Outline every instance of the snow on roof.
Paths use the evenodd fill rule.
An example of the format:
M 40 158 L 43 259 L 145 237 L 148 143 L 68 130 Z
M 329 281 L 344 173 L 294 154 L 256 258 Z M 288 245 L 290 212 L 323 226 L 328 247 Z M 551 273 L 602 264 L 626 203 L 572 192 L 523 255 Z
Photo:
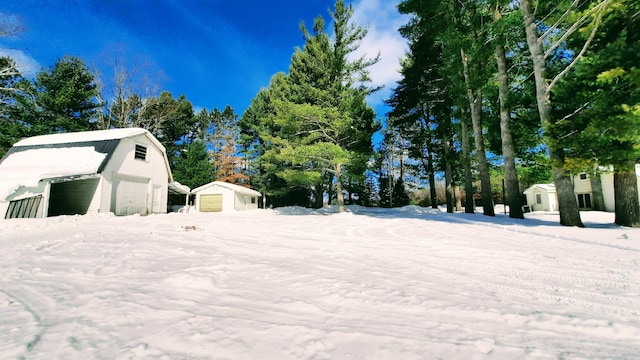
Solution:
M 525 190 L 525 192 L 529 191 L 535 188 L 538 188 L 548 192 L 556 192 L 556 189 L 554 184 L 534 184 Z
M 215 181 L 201 186 L 192 190 L 191 193 L 196 193 L 213 186 L 218 186 L 226 188 L 245 195 L 259 197 L 262 195 L 257 191 L 238 185 L 220 181 Z
M 67 144 L 84 143 L 109 140 L 117 140 L 141 135 L 145 135 L 163 154 L 166 169 L 169 175 L 169 182 L 173 182 L 173 177 L 166 153 L 166 149 L 148 130 L 140 128 L 123 128 L 119 129 L 115 129 L 75 132 L 51 134 L 32 137 L 24 139 L 15 143 L 13 147 L 42 146 L 61 144 Z
M 26 138 L 14 144 L 14 146 L 30 146 L 71 143 L 106 140 L 121 139 L 143 134 L 148 133 L 147 130 L 140 128 L 123 128 L 121 129 L 115 129 L 77 132 L 50 134 Z
M 107 154 L 98 152 L 91 146 L 83 147 L 55 148 L 40 148 L 17 152 L 5 158 L 0 165 L 0 201 L 5 199 L 21 187 L 37 187 L 40 180 L 48 178 L 54 178 L 75 175 L 82 175 L 95 174 L 105 158 Z

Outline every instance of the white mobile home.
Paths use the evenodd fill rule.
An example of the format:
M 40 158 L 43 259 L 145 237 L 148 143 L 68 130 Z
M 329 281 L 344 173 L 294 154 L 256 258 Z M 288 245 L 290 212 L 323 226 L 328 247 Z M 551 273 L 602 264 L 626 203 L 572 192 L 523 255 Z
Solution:
M 195 207 L 198 212 L 213 212 L 258 209 L 258 198 L 262 195 L 254 190 L 241 186 L 225 182 L 215 181 L 199 187 L 192 190 L 192 194 L 195 194 Z
M 166 213 L 168 192 L 188 194 L 188 189 L 174 185 L 165 149 L 155 137 L 146 130 L 138 128 L 118 129 L 46 135 L 24 139 L 16 143 L 0 161 L 0 216 L 7 218 L 36 217 L 111 212 L 118 215 Z
M 585 173 L 579 174 L 573 177 L 574 189 L 578 203 L 580 209 L 593 210 L 597 210 L 611 212 L 615 212 L 615 199 L 614 180 L 613 167 L 608 169 L 603 168 L 605 171 L 595 176 Z M 639 200 L 640 198 L 640 165 L 636 165 L 636 175 L 638 184 Z
M 573 176 L 572 181 L 577 204 L 580 210 L 591 210 L 615 212 L 615 197 L 613 167 L 599 169 L 603 172 L 594 176 L 586 173 L 581 173 Z M 527 203 L 533 211 L 557 211 L 557 197 L 554 184 L 537 184 L 530 187 L 524 191 L 527 198 Z M 638 185 L 638 192 L 640 200 L 640 165 L 636 165 L 636 174 Z

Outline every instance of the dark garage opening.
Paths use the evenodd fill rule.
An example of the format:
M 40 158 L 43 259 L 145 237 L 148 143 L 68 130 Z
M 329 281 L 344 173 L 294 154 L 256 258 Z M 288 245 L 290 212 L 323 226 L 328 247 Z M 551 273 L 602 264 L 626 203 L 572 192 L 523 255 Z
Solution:
M 98 178 L 93 179 L 75 180 L 51 184 L 49 199 L 48 216 L 69 215 L 82 215 L 86 214 L 93 198 L 99 182 Z

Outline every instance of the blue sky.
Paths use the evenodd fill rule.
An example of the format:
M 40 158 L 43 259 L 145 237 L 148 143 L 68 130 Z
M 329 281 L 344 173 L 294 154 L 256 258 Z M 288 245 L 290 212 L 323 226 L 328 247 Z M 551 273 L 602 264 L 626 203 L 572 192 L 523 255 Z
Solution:
M 242 114 L 260 88 L 268 86 L 270 78 L 279 71 L 287 71 L 294 49 L 304 44 L 298 24 L 303 20 L 311 28 L 314 17 L 321 15 L 328 20 L 327 9 L 333 6 L 333 0 L 119 0 L 23 0 L 19 1 L 3 1 L 0 5 L 0 18 L 10 22 L 20 22 L 24 30 L 15 36 L 0 38 L 0 55 L 10 55 L 19 65 L 23 74 L 32 75 L 41 69 L 51 67 L 57 59 L 65 55 L 80 56 L 90 67 L 99 69 L 108 83 L 116 53 L 131 67 L 138 69 L 138 77 L 147 76 L 160 90 L 168 90 L 175 96 L 184 94 L 196 109 L 232 106 L 238 115 Z M 347 0 L 355 9 L 354 19 L 357 24 L 369 27 L 369 34 L 362 44 L 360 52 L 373 56 L 380 52 L 383 60 L 372 68 L 373 85 L 384 85 L 385 89 L 370 98 L 370 103 L 382 117 L 387 110 L 382 104 L 398 78 L 399 59 L 407 47 L 396 30 L 408 20 L 397 13 L 394 0 Z

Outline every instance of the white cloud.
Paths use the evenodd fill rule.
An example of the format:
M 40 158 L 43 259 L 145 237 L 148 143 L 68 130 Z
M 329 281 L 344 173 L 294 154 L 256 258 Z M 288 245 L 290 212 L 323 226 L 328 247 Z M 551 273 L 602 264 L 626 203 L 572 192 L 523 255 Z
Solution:
M 14 60 L 18 69 L 23 76 L 28 78 L 32 78 L 36 76 L 38 72 L 42 69 L 42 66 L 34 59 L 31 56 L 20 50 L 0 48 L 0 57 L 9 57 Z
M 380 53 L 381 58 L 379 62 L 370 68 L 372 85 L 377 86 L 394 87 L 396 81 L 400 79 L 400 60 L 407 49 L 407 42 L 397 30 L 408 22 L 408 17 L 400 14 L 397 10 L 395 2 L 386 0 L 360 0 L 353 3 L 355 24 L 368 27 L 368 34 L 363 40 L 359 49 L 353 54 L 355 58 L 365 55 L 370 58 Z

